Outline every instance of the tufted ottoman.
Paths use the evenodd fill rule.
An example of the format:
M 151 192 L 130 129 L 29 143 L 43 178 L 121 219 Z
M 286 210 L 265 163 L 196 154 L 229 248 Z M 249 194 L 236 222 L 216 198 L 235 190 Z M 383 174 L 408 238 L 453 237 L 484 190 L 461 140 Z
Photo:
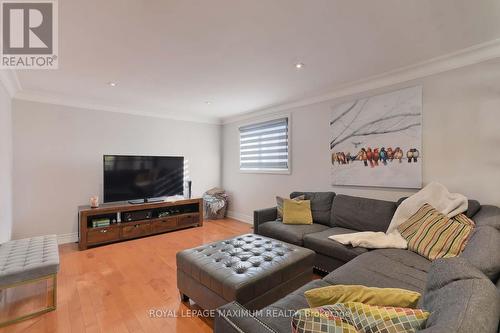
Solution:
M 50 235 L 10 241 L 0 244 L 0 327 L 15 322 L 32 317 L 36 315 L 56 309 L 56 297 L 57 281 L 56 277 L 59 267 L 59 259 L 57 239 L 55 235 Z M 14 288 L 31 283 L 40 283 L 48 289 L 51 293 L 51 298 L 47 301 L 48 304 L 40 309 L 32 309 L 29 314 L 19 313 L 23 308 L 22 303 L 28 300 L 22 299 L 14 293 Z M 25 296 L 26 291 L 18 293 Z M 50 284 L 48 282 L 52 280 Z
M 195 248 L 182 251 L 177 253 L 177 284 L 182 298 L 185 302 L 190 298 L 204 309 L 214 309 L 232 301 L 236 301 L 252 310 L 263 308 L 303 285 L 311 280 L 313 271 L 313 262 L 315 253 L 311 250 L 258 235 L 246 234 L 234 238 L 205 245 Z

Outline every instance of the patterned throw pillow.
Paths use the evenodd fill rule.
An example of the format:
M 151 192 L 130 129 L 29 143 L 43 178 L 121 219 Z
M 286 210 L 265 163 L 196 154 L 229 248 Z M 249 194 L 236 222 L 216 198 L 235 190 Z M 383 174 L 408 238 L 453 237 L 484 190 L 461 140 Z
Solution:
M 276 196 L 277 210 L 277 219 L 278 221 L 282 221 L 283 217 L 283 203 L 286 198 Z M 290 200 L 300 201 L 301 200 L 305 200 L 305 195 L 301 195 L 296 197 Z
M 429 313 L 419 309 L 413 309 L 367 305 L 356 302 L 347 302 L 316 308 L 298 310 L 292 318 L 292 333 L 317 333 L 321 332 L 334 333 L 356 333 L 360 332 L 369 333 L 409 333 L 424 328 L 428 317 Z
M 476 223 L 463 214 L 460 214 L 452 218 L 449 218 L 435 209 L 430 204 L 425 204 L 413 215 L 406 221 L 397 228 L 401 234 L 408 242 L 408 249 L 417 253 L 427 258 L 431 261 L 440 258 L 454 257 L 459 255 L 463 250 Z

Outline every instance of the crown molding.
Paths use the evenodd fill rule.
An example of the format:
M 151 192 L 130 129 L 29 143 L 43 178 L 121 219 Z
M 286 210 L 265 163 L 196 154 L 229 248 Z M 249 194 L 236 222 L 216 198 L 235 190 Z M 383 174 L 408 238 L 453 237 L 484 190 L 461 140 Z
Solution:
M 220 125 L 221 123 L 220 118 L 210 117 L 206 117 L 187 114 L 174 114 L 170 112 L 168 113 L 164 110 L 144 111 L 116 105 L 109 105 L 91 102 L 59 94 L 43 92 L 39 92 L 22 90 L 17 92 L 14 97 L 14 99 L 18 100 L 42 103 L 66 106 L 75 108 L 95 110 L 142 116 L 191 122 L 199 123 Z
M 0 71 L 0 80 L 2 84 L 12 99 L 15 95 L 16 95 L 16 93 L 22 90 L 21 85 L 16 72 L 12 70 L 8 69 L 3 69 L 1 70 Z
M 246 112 L 238 115 L 221 118 L 222 124 L 228 124 L 266 115 L 277 113 L 294 108 L 305 106 L 325 101 L 357 94 L 364 92 L 410 81 L 456 69 L 494 59 L 500 57 L 500 39 L 496 39 L 485 43 L 480 44 L 445 55 L 412 65 L 403 67 L 380 74 L 345 84 L 340 85 L 327 93 L 284 103 Z

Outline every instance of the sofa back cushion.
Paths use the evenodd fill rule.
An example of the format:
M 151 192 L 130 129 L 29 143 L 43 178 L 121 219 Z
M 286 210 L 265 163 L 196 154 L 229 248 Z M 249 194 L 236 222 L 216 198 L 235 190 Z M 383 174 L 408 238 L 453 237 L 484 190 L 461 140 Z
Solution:
M 473 200 L 469 199 L 468 202 L 468 208 L 466 212 L 464 213 L 467 217 L 471 218 L 475 216 L 477 212 L 481 209 L 481 205 L 480 204 L 477 200 Z
M 459 257 L 439 259 L 432 263 L 423 297 L 423 308 L 431 313 L 426 325 L 427 329 L 421 332 L 447 332 L 466 333 L 473 332 L 496 333 L 498 326 L 498 315 L 500 311 L 500 298 L 494 284 L 481 272 L 464 259 Z
M 490 205 L 482 205 L 480 210 L 475 214 L 473 218 L 476 223 L 477 227 L 486 226 L 490 226 L 500 231 L 500 208 L 496 206 Z
M 469 262 L 480 270 L 494 282 L 497 280 L 500 275 L 500 231 L 490 226 L 486 225 L 475 228 L 471 237 L 466 245 L 461 257 L 467 259 Z
M 335 196 L 335 192 L 292 192 L 289 197 L 292 199 L 299 196 L 304 195 L 306 200 L 310 200 L 311 206 L 312 215 L 314 223 L 317 223 L 329 226 L 332 226 L 330 218 L 331 216 L 332 203 Z
M 396 209 L 396 203 L 394 202 L 343 195 L 335 195 L 333 202 L 332 215 L 332 221 L 335 226 L 342 227 L 359 231 L 378 231 L 385 232 L 389 225 Z

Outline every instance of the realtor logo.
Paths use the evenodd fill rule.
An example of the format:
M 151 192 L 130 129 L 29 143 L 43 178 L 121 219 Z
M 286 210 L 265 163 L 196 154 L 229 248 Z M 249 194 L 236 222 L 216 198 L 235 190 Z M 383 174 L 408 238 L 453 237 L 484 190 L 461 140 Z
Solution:
M 58 44 L 57 3 L 55 0 L 35 1 L 24 1 L 0 0 L 1 6 L 1 12 L 0 16 L 2 21 L 1 28 L 1 68 L 22 69 L 57 69 L 58 63 Z

